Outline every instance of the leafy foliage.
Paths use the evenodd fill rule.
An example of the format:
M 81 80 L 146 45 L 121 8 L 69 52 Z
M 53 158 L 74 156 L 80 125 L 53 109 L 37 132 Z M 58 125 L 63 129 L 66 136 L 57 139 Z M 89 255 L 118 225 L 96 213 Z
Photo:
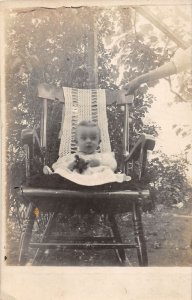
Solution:
M 175 157 L 171 158 L 164 154 L 159 152 L 157 157 L 152 159 L 148 165 L 148 166 L 145 178 L 145 182 L 148 182 L 152 193 L 153 201 L 170 206 L 170 205 L 180 203 L 178 202 L 183 202 L 188 191 L 189 185 L 187 178 L 187 174 L 186 174 L 189 163 L 184 159 L 179 157 Z
M 99 9 L 82 7 L 77 9 L 73 8 L 44 9 L 40 8 L 25 12 L 11 12 L 7 14 L 6 25 L 6 87 L 7 109 L 7 137 L 9 186 L 11 190 L 11 205 L 15 205 L 12 187 L 20 184 L 24 179 L 25 170 L 24 161 L 24 154 L 20 137 L 22 129 L 39 125 L 41 101 L 36 98 L 36 89 L 38 84 L 44 82 L 58 86 L 67 86 L 83 88 L 88 88 L 91 70 L 90 57 L 93 53 L 91 41 L 93 37 L 93 14 L 97 36 L 97 49 L 96 53 L 98 66 L 98 87 L 103 88 L 118 89 L 126 86 L 127 82 L 139 75 L 148 71 L 162 64 L 170 58 L 172 49 L 168 51 L 166 39 L 158 41 L 153 26 L 145 25 L 139 32 L 135 24 L 135 14 L 131 8 Z M 141 132 L 157 135 L 156 124 L 149 125 L 143 124 L 143 119 L 155 99 L 153 95 L 148 93 L 148 86 L 142 86 L 135 94 L 135 100 L 131 108 L 131 121 L 130 125 L 131 135 L 131 146 L 135 142 Z M 49 120 L 48 141 L 48 161 L 50 166 L 57 157 L 59 143 L 57 139 L 59 128 L 55 120 L 61 121 L 61 111 L 59 103 L 55 102 L 49 108 L 48 116 Z M 108 112 L 112 146 L 116 154 L 117 159 L 120 163 L 122 151 L 122 142 L 121 133 L 123 125 L 122 108 L 113 105 Z

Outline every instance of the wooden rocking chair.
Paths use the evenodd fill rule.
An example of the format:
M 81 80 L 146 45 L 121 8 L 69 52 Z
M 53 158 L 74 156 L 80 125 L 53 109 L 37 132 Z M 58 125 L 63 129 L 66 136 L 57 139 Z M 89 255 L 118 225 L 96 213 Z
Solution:
M 54 189 L 36 188 L 22 185 L 19 190 L 27 206 L 26 216 L 20 240 L 19 261 L 20 266 L 26 264 L 28 257 L 28 248 L 31 247 L 37 249 L 33 262 L 38 261 L 39 256 L 47 249 L 114 249 L 117 253 L 120 261 L 123 265 L 126 260 L 125 249 L 136 248 L 139 264 L 141 266 L 147 266 L 148 262 L 146 246 L 143 230 L 141 217 L 140 206 L 145 200 L 149 198 L 149 190 L 121 190 L 112 192 L 102 191 L 91 191 Z M 56 215 L 64 210 L 66 206 L 71 206 L 76 207 L 82 207 L 88 210 L 91 209 L 100 214 L 106 214 L 111 224 L 113 235 L 112 237 L 78 237 L 75 239 L 70 237 L 65 237 L 63 241 L 52 241 L 51 236 L 51 229 Z M 38 87 L 38 96 L 42 104 L 40 135 L 39 137 L 35 129 L 26 129 L 22 131 L 22 139 L 26 154 L 26 177 L 30 177 L 34 162 L 35 157 L 39 156 L 42 165 L 46 165 L 47 131 L 47 116 L 48 106 L 51 101 L 60 101 L 65 108 L 65 100 L 63 89 L 54 87 L 47 84 L 40 84 Z M 135 146 L 130 151 L 128 147 L 129 133 L 129 106 L 133 101 L 133 96 L 127 96 L 121 91 L 112 91 L 106 90 L 106 105 L 111 105 L 115 103 L 124 107 L 124 126 L 123 139 L 124 153 L 122 153 L 124 164 L 123 172 L 128 173 L 128 164 L 138 160 L 139 168 L 138 180 L 142 178 L 145 168 L 147 153 L 148 150 L 153 150 L 155 143 L 153 137 L 142 134 Z M 116 222 L 115 215 L 120 213 L 131 212 L 132 214 L 133 228 L 135 236 L 135 243 L 131 244 L 123 243 Z M 37 214 L 45 212 L 51 212 L 42 237 L 38 243 L 32 241 L 32 231 Z M 65 110 L 63 116 L 67 117 Z M 76 93 L 81 90 L 76 89 Z M 93 94 L 98 92 L 93 90 Z

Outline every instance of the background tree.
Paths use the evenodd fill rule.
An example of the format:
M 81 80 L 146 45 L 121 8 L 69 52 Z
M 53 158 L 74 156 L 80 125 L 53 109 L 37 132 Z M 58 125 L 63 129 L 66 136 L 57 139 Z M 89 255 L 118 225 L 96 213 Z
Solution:
M 7 119 L 7 159 L 9 184 L 11 197 L 10 205 L 16 207 L 15 198 L 12 192 L 12 187 L 20 184 L 23 179 L 24 169 L 24 154 L 20 139 L 21 129 L 28 127 L 32 127 L 39 124 L 40 118 L 40 103 L 36 96 L 37 85 L 44 82 L 58 86 L 67 86 L 85 88 L 89 86 L 89 49 L 89 40 L 90 32 L 93 32 L 93 14 L 95 21 L 94 25 L 97 33 L 97 47 L 96 51 L 98 67 L 98 87 L 102 88 L 119 89 L 126 85 L 129 80 L 158 66 L 169 60 L 177 47 L 165 36 L 158 37 L 155 27 L 147 22 L 140 22 L 138 16 L 132 8 L 99 9 L 81 7 L 83 8 L 69 8 L 47 9 L 39 8 L 25 12 L 9 12 L 6 19 L 6 77 Z M 149 87 L 146 85 L 139 88 L 135 93 L 135 100 L 131 109 L 132 118 L 131 129 L 131 146 L 142 131 L 157 136 L 157 124 L 143 124 L 143 119 L 151 106 L 155 99 L 153 95 L 149 93 Z M 123 125 L 122 108 L 114 106 L 108 110 L 109 122 L 111 133 L 112 146 L 119 162 L 122 154 L 121 130 Z M 55 102 L 49 109 L 49 134 L 52 138 L 50 144 L 48 144 L 49 154 L 48 160 L 50 164 L 55 160 L 57 153 L 52 150 L 59 146 L 57 137 L 59 128 L 54 126 L 54 120 L 61 117 L 59 104 Z M 153 86 L 158 83 L 154 81 Z

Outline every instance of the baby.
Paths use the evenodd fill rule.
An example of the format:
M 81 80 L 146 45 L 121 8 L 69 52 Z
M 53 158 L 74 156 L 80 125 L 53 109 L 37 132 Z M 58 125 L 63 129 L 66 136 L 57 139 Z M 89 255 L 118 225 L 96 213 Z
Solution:
M 110 190 L 122 188 L 122 181 L 129 181 L 131 178 L 123 174 L 116 174 L 115 171 L 117 167 L 117 163 L 114 157 L 114 152 L 109 152 L 99 153 L 97 150 L 101 141 L 101 135 L 99 127 L 93 121 L 81 121 L 77 127 L 75 137 L 78 149 L 75 153 L 67 155 L 68 156 L 59 157 L 57 161 L 52 165 L 54 171 L 53 173 L 49 167 L 45 166 L 43 170 L 43 176 L 42 174 L 31 177 L 27 184 L 30 186 L 52 188 L 64 188 L 78 189 L 79 185 L 87 187 L 92 187 L 101 186 Z M 127 189 L 127 184 L 125 183 L 124 188 Z M 120 182 L 121 186 L 118 186 Z
M 95 123 L 91 121 L 81 121 L 77 127 L 75 137 L 78 149 L 76 153 L 61 157 L 52 165 L 54 172 L 64 177 L 77 183 L 82 184 L 91 185 L 98 184 L 114 181 L 114 179 L 110 179 L 112 175 L 114 177 L 114 172 L 117 167 L 116 161 L 112 152 L 98 153 L 97 150 L 101 141 L 101 135 L 99 127 Z M 74 177 L 74 173 L 76 174 Z

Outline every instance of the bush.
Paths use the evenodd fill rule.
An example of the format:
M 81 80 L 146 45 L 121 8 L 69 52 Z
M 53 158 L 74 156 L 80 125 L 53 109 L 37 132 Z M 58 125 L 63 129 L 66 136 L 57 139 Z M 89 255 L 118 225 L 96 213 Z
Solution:
M 145 182 L 149 184 L 153 201 L 159 204 L 165 204 L 169 206 L 180 202 L 184 202 L 189 188 L 189 185 L 187 177 L 187 172 L 189 163 L 184 159 L 182 157 L 176 156 L 169 157 L 165 154 L 161 152 L 155 152 L 159 156 L 154 158 L 149 162 L 146 173 Z

